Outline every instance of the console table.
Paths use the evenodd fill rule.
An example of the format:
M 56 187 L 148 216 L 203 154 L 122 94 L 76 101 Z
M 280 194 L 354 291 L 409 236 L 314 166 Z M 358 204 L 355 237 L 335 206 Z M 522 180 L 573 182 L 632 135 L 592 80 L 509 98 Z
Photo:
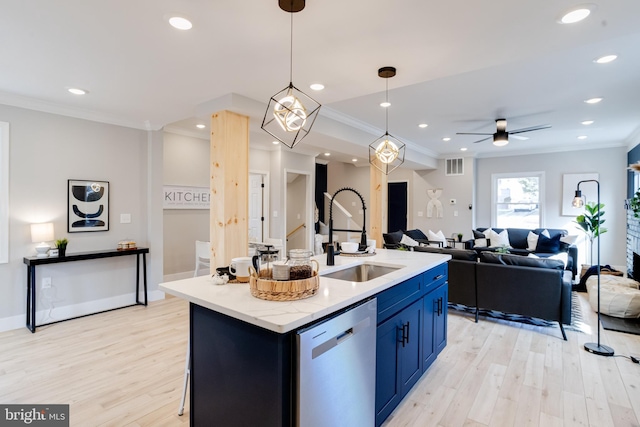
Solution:
M 136 305 L 142 305 L 146 306 L 148 302 L 147 295 L 146 254 L 150 252 L 148 248 L 135 248 L 137 249 L 117 250 L 118 249 L 97 251 L 73 253 L 65 256 L 40 258 L 36 257 L 24 257 L 23 261 L 27 268 L 27 290 L 26 313 L 26 326 L 33 334 L 36 329 L 36 266 L 41 265 L 52 264 L 86 260 L 124 256 L 136 255 L 136 303 L 99 312 L 104 312 Z M 144 301 L 140 301 L 140 255 L 142 255 L 144 297 Z M 86 316 L 91 314 L 87 314 L 40 325 L 38 326 L 42 326 L 55 323 Z

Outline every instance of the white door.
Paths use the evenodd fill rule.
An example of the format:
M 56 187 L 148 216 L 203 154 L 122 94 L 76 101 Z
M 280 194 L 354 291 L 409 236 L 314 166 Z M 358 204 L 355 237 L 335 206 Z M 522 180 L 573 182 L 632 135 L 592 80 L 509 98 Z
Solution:
M 250 174 L 249 179 L 249 242 L 263 242 L 264 234 L 263 226 L 264 222 L 263 207 L 263 193 L 264 191 L 263 174 Z

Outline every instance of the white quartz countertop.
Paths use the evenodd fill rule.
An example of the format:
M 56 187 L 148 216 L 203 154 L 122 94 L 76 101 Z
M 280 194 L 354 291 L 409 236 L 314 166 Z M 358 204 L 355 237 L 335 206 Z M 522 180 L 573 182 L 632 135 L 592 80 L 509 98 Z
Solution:
M 210 277 L 205 276 L 169 282 L 161 283 L 159 287 L 162 291 L 201 306 L 266 329 L 279 333 L 286 333 L 376 294 L 449 260 L 449 255 L 393 250 L 377 249 L 374 256 L 360 257 L 335 256 L 335 266 L 326 266 L 326 254 L 314 257 L 320 264 L 320 281 L 318 293 L 312 297 L 300 300 L 283 302 L 262 300 L 252 296 L 248 284 L 236 284 L 214 285 Z M 321 275 L 363 263 L 371 263 L 401 268 L 385 275 L 366 282 L 353 282 L 323 277 Z

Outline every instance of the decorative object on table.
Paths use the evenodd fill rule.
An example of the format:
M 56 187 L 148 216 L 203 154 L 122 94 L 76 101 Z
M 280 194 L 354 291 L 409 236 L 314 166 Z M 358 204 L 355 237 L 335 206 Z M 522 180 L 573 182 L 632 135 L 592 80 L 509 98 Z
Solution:
M 358 252 L 359 248 L 359 244 L 356 242 L 342 242 L 340 245 L 341 253 L 354 253 Z
M 137 245 L 135 241 L 126 239 L 118 242 L 117 249 L 118 250 L 126 250 L 137 249 Z
M 289 280 L 276 280 L 266 277 L 260 277 L 254 268 L 250 267 L 251 272 L 250 281 L 250 289 L 251 295 L 257 298 L 274 301 L 290 301 L 302 299 L 310 297 L 316 294 L 319 287 L 319 277 L 318 272 L 319 266 L 317 260 L 310 260 L 315 267 L 311 272 L 311 277 L 303 279 L 293 279 L 292 275 Z
M 31 237 L 32 243 L 40 243 L 36 246 L 37 258 L 43 258 L 48 257 L 48 252 L 50 248 L 49 244 L 47 242 L 54 241 L 54 230 L 53 223 L 41 223 L 37 224 L 31 224 Z
M 457 234 L 458 242 L 462 242 L 463 234 L 464 233 L 459 233 Z
M 597 258 L 597 308 L 598 322 L 597 343 L 584 343 L 585 350 L 594 354 L 605 356 L 613 356 L 615 352 L 613 348 L 601 344 L 600 337 L 601 322 L 600 301 L 601 282 L 600 259 L 600 235 L 606 231 L 600 225 L 605 221 L 601 219 L 604 212 L 600 212 L 603 206 L 600 202 L 600 184 L 598 180 L 584 180 L 577 183 L 573 205 L 576 207 L 584 206 L 584 201 L 580 187 L 581 183 L 590 182 L 596 183 L 597 189 L 597 203 L 595 206 L 595 213 L 593 209 L 588 210 L 591 216 L 588 221 L 581 222 L 577 221 L 586 232 L 592 235 L 591 241 L 593 244 L 593 237 L 597 237 L 598 241 Z
M 279 7 L 284 11 L 290 13 L 290 84 L 270 98 L 262 123 L 261 128 L 282 143 L 291 148 L 298 144 L 310 131 L 320 109 L 321 105 L 312 98 L 294 86 L 292 82 L 293 59 L 293 14 L 304 9 L 305 5 L 305 0 L 279 0 Z
M 317 264 L 316 260 L 311 260 L 312 252 L 304 249 L 293 249 L 289 251 L 289 272 L 290 280 L 297 280 L 306 279 L 312 277 L 313 269 L 312 261 Z
M 274 280 L 290 280 L 290 268 L 288 261 L 274 261 L 271 275 Z
M 509 247 L 505 245 L 504 245 L 497 247 L 495 250 L 496 253 L 509 254 L 510 254 Z
M 58 254 L 61 258 L 62 257 L 66 256 L 66 249 L 68 244 L 68 240 L 66 238 L 62 238 L 55 241 L 55 245 L 58 250 Z
M 215 285 L 222 285 L 228 283 L 230 280 L 229 275 L 226 274 L 220 275 L 216 273 L 211 278 L 212 283 Z
M 577 216 L 575 221 L 574 221 L 585 234 L 589 240 L 590 244 L 590 264 L 593 265 L 593 243 L 595 238 L 599 238 L 600 235 L 606 233 L 607 229 L 601 226 L 606 221 L 603 219 L 604 211 L 603 212 L 604 204 L 598 203 L 597 205 L 592 202 L 585 203 L 581 195 L 580 198 L 581 202 L 584 207 L 585 213 Z M 575 193 L 577 194 L 579 190 Z
M 226 275 L 229 277 L 229 281 L 235 281 L 236 279 L 235 275 L 231 274 L 229 268 L 229 266 L 225 266 L 223 267 L 219 267 L 214 270 L 216 270 L 216 274 L 221 276 Z
M 259 272 L 263 270 L 270 271 L 270 264 L 278 259 L 279 250 L 273 249 L 273 245 L 264 245 L 264 246 L 256 248 L 256 254 L 252 258 L 252 264 L 255 270 Z
M 109 231 L 109 182 L 105 181 L 79 180 L 68 180 L 67 232 L 84 232 Z
M 404 161 L 406 145 L 388 132 L 388 108 L 390 104 L 388 101 L 388 79 L 396 75 L 396 68 L 388 66 L 378 69 L 378 76 L 385 79 L 386 84 L 385 101 L 381 106 L 385 108 L 385 133 L 374 141 L 369 146 L 369 163 L 385 174 L 387 175 L 401 165 Z

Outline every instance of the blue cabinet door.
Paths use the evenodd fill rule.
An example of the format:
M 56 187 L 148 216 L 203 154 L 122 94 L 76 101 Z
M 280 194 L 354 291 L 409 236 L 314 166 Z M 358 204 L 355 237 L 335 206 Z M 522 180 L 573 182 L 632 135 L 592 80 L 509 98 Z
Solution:
M 446 283 L 429 292 L 424 297 L 424 309 L 423 326 L 424 330 L 423 341 L 423 369 L 425 370 L 431 365 L 438 355 L 446 347 L 447 331 L 447 315 L 448 287 Z
M 405 394 L 409 391 L 422 375 L 421 349 L 422 343 L 422 298 L 415 302 L 381 324 L 377 327 L 376 360 L 376 422 L 379 426 L 389 415 L 397 405 Z

